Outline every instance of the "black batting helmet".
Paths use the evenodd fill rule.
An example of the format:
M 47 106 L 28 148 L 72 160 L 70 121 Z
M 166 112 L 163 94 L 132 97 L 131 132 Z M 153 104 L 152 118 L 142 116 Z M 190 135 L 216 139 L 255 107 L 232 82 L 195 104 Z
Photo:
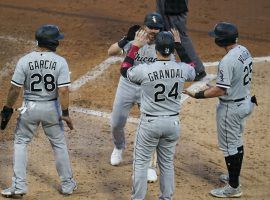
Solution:
M 47 48 L 53 51 L 56 51 L 56 49 L 59 44 L 59 40 L 63 39 L 64 37 L 64 36 L 60 31 L 58 27 L 54 25 L 51 25 L 47 24 L 49 25 L 44 25 L 40 27 L 36 30 L 35 37 L 38 43 L 38 46 Z
M 233 24 L 226 22 L 221 22 L 217 24 L 216 23 L 214 30 L 210 31 L 209 34 L 210 36 L 215 37 L 215 42 L 218 46 L 223 47 L 234 44 L 236 43 L 238 36 L 238 32 L 237 27 Z
M 165 31 L 162 31 L 157 34 L 155 42 L 155 49 L 164 56 L 169 56 L 174 50 L 174 43 L 175 43 L 173 35 L 169 32 Z
M 161 15 L 155 12 L 152 12 L 150 13 L 145 16 L 144 23 L 148 28 L 153 29 L 157 29 L 162 30 L 164 26 L 164 24 L 163 19 Z

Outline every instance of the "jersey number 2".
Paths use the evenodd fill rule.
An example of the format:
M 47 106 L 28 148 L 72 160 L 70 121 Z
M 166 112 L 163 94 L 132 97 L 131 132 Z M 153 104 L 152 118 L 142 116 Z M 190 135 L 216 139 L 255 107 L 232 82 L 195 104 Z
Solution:
M 44 85 L 46 90 L 50 92 L 54 90 L 55 90 L 56 86 L 55 83 L 55 79 L 53 75 L 51 74 L 45 74 L 45 76 L 43 78 Z M 37 80 L 32 81 L 30 84 L 31 91 L 37 91 L 35 92 L 42 91 L 42 89 L 41 88 L 37 88 L 36 85 L 38 85 L 42 80 L 42 75 L 37 73 L 31 76 L 31 79 L 36 79 L 37 77 Z
M 253 62 L 249 63 L 249 65 L 244 67 L 244 71 L 245 75 L 244 74 L 243 84 L 244 86 L 248 84 L 249 84 L 250 80 L 251 82 L 252 67 L 252 63 Z
M 163 94 L 165 91 L 165 85 L 163 84 L 158 84 L 153 88 L 161 88 L 161 90 L 156 92 L 155 91 L 154 97 L 155 95 L 155 102 L 165 101 L 165 98 L 163 98 L 160 96 L 158 95 L 163 95 Z M 178 91 L 178 84 L 180 83 L 176 82 L 175 83 L 172 88 L 168 94 L 168 97 L 174 97 L 176 100 L 178 95 L 179 94 Z

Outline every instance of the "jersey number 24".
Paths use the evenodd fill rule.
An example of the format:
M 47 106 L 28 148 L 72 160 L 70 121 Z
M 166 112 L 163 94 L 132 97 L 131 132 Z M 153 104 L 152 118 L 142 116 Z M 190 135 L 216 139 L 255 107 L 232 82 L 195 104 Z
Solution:
M 164 95 L 163 95 L 165 91 L 165 89 L 166 89 L 164 84 L 161 83 L 154 86 L 156 87 L 153 87 L 157 89 L 160 91 L 155 92 L 154 97 L 155 98 L 155 102 L 165 101 Z M 175 83 L 168 94 L 168 97 L 174 97 L 176 100 L 178 95 L 179 94 L 178 91 L 179 84 L 180 83 L 176 82 Z

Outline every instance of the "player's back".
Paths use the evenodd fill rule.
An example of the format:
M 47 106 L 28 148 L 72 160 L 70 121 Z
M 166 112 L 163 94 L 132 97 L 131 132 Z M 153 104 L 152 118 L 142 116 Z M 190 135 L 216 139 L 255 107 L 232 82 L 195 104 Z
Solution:
M 252 77 L 252 62 L 253 60 L 249 52 L 244 46 L 238 45 L 236 47 L 229 51 L 227 55 L 221 60 L 221 64 L 226 66 L 230 68 L 230 84 L 230 88 L 227 89 L 227 94 L 226 96 L 222 96 L 222 99 L 227 100 L 238 99 L 243 98 L 250 95 L 250 85 Z
M 68 66 L 65 59 L 58 55 L 53 52 L 37 52 L 35 51 L 28 54 L 21 58 L 17 64 L 15 72 L 11 82 L 18 85 L 22 84 L 24 88 L 24 98 L 28 100 L 43 101 L 52 100 L 58 97 L 57 87 L 64 85 L 70 85 L 70 80 L 69 75 Z
M 185 81 L 189 80 L 193 80 L 195 76 L 195 70 L 191 66 L 184 63 L 177 63 L 173 61 L 157 61 L 151 65 L 143 67 L 144 76 L 141 85 L 142 89 L 141 112 L 146 114 L 157 115 L 172 115 L 180 112 L 180 100 Z

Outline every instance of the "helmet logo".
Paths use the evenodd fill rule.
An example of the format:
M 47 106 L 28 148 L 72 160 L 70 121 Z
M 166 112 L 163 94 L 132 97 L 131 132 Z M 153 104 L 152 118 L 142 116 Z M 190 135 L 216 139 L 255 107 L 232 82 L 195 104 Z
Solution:
M 152 16 L 152 19 L 154 23 L 157 23 L 156 16 Z
M 165 53 L 168 54 L 170 53 L 170 49 L 169 48 L 165 48 Z

